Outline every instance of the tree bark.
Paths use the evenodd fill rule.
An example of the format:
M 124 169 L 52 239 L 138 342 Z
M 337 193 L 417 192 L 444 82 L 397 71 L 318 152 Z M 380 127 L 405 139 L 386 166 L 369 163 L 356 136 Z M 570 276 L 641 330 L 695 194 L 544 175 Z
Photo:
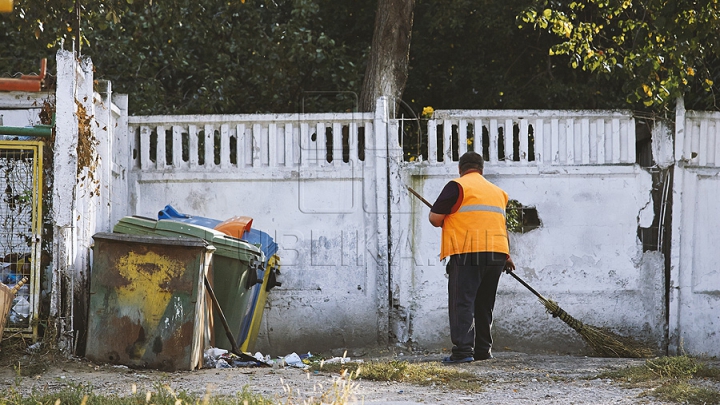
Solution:
M 415 0 L 378 0 L 378 5 L 370 54 L 363 82 L 360 98 L 359 109 L 366 112 L 375 110 L 375 99 L 381 96 L 387 96 L 395 103 L 401 98 L 406 84 L 408 73 L 409 55 Z

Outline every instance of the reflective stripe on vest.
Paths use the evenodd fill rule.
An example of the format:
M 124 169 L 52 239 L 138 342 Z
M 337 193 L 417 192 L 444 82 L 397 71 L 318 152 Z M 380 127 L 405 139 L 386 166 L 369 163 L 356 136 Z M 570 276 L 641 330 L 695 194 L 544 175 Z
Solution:
M 485 205 L 466 205 L 468 206 L 462 206 L 457 212 L 483 211 L 493 212 L 502 214 L 505 218 L 506 214 L 505 210 L 495 206 Z

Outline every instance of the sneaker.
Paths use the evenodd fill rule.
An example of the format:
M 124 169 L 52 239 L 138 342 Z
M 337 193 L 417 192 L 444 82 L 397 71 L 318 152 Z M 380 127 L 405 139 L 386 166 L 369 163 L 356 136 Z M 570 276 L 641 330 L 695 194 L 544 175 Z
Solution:
M 461 358 L 453 359 L 451 355 L 442 359 L 442 363 L 447 364 L 451 364 L 468 363 L 474 361 L 473 357 L 469 356 L 464 358 Z

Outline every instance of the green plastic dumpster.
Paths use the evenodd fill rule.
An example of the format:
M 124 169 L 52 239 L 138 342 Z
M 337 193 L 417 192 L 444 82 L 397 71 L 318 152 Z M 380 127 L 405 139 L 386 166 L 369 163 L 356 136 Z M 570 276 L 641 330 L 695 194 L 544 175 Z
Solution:
M 214 248 L 203 239 L 99 233 L 93 236 L 93 262 L 90 280 L 90 294 L 86 358 L 101 363 L 119 364 L 140 368 L 149 368 L 169 371 L 190 370 L 203 367 L 203 353 L 210 340 L 210 314 L 206 303 L 204 279 L 208 271 Z
M 218 231 L 198 225 L 168 220 L 158 220 L 134 216 L 129 216 L 121 219 L 113 228 L 113 232 L 126 234 L 167 236 L 203 239 L 215 247 L 209 278 L 220 306 L 236 341 L 240 334 L 243 320 L 251 315 L 253 297 L 252 288 L 263 280 L 258 278 L 258 270 L 262 270 L 262 264 L 264 260 L 262 251 L 256 246 Z M 213 310 L 214 346 L 228 350 L 232 348 L 217 311 Z

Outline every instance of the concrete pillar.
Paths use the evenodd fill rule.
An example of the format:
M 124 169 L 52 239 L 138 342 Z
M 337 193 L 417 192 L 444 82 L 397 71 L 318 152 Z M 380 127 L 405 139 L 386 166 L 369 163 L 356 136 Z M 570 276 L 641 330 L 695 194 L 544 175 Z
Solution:
M 75 95 L 77 84 L 77 64 L 73 53 L 60 49 L 56 56 L 57 64 L 55 145 L 53 149 L 54 175 L 52 193 L 52 207 L 51 216 L 53 223 L 53 271 L 50 316 L 55 322 L 57 329 L 59 350 L 66 352 L 73 348 L 73 324 L 72 315 L 73 293 L 73 265 L 76 247 L 74 242 L 76 238 L 75 217 L 75 190 L 77 167 L 77 148 L 78 122 L 76 112 Z

